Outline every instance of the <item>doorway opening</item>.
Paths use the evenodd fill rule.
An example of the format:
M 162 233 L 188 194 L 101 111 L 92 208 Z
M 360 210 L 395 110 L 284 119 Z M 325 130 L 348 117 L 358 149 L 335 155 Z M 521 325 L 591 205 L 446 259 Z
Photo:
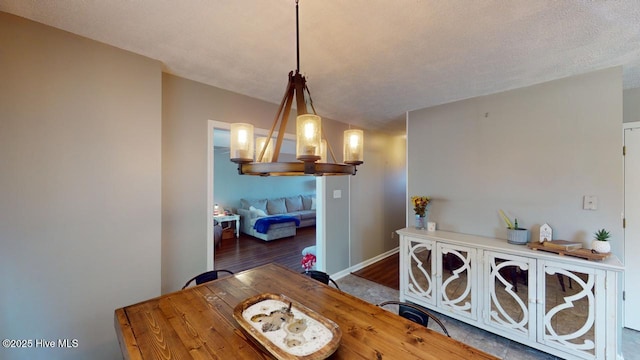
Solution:
M 640 264 L 631 260 L 640 252 L 640 200 L 637 187 L 640 182 L 640 122 L 623 123 L 625 148 L 624 165 L 624 216 L 626 224 L 624 228 L 624 262 L 626 267 L 624 275 L 624 327 L 640 331 L 640 297 L 640 289 L 637 285 L 637 280 L 632 274 L 640 274 Z
M 214 243 L 214 208 L 217 202 L 219 207 L 228 210 L 234 210 L 239 206 L 240 198 L 272 198 L 278 196 L 296 195 L 285 193 L 289 189 L 294 192 L 315 193 L 317 201 L 316 222 L 315 228 L 301 231 L 307 243 L 314 236 L 316 248 L 323 249 L 322 229 L 325 225 L 322 214 L 322 198 L 324 194 L 321 177 L 283 177 L 264 178 L 252 176 L 243 176 L 237 175 L 237 165 L 229 161 L 229 143 L 230 123 L 208 120 L 207 173 L 207 265 L 207 269 L 211 270 L 219 267 L 215 262 L 216 247 Z M 295 160 L 295 135 L 285 133 L 283 145 L 282 156 L 286 157 L 289 152 Z M 239 245 L 243 238 L 253 241 L 253 237 L 246 235 L 239 231 L 240 237 L 222 241 L 232 242 Z M 264 136 L 268 135 L 268 130 L 256 128 L 254 132 L 256 136 Z M 239 247 L 233 251 L 256 251 L 257 247 L 250 247 L 244 250 Z M 323 267 L 322 260 L 318 255 L 317 268 Z M 268 184 L 279 183 L 276 189 Z M 298 259 L 302 259 L 302 255 L 300 250 Z M 226 186 L 221 186 L 219 181 L 223 182 Z M 220 190 L 216 190 L 216 181 Z M 265 188 L 272 190 L 265 193 Z M 258 246 L 265 244 L 254 244 Z M 254 250 L 246 250 L 250 248 Z

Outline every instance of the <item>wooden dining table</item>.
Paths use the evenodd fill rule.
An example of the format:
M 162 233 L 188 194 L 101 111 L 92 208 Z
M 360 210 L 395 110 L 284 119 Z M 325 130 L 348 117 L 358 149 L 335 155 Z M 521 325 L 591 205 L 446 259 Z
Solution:
M 274 263 L 251 269 L 210 282 L 128 306 L 115 310 L 115 329 L 124 359 L 269 359 L 274 358 L 242 328 L 233 316 L 234 308 L 248 298 L 265 293 L 281 294 L 301 304 L 338 325 L 342 333 L 339 345 L 329 359 L 498 359 L 493 356 L 457 340 L 412 322 L 396 314 Z

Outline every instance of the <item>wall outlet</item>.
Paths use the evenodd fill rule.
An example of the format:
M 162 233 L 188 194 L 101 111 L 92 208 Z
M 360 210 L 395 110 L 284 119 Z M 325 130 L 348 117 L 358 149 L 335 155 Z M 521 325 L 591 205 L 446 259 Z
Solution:
M 341 195 L 341 190 L 334 190 L 333 193 L 333 198 L 336 199 L 341 198 L 342 194 Z

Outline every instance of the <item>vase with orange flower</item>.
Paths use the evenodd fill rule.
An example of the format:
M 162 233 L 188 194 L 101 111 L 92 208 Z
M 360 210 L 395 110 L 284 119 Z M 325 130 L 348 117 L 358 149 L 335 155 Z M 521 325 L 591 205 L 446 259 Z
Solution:
M 426 196 L 412 196 L 411 201 L 415 214 L 415 225 L 416 229 L 424 229 L 427 219 L 428 212 L 428 208 L 430 204 L 430 197 Z

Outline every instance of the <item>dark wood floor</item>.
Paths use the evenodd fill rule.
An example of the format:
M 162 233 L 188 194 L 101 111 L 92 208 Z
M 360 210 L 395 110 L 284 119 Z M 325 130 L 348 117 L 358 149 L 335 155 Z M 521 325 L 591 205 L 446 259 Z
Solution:
M 399 253 L 389 256 L 358 271 L 352 273 L 352 274 L 391 288 L 399 290 Z
M 312 226 L 297 229 L 297 235 L 293 237 L 284 238 L 271 241 L 264 241 L 248 235 L 241 233 L 239 238 L 228 239 L 222 240 L 222 245 L 215 250 L 215 268 L 229 270 L 235 273 L 268 263 L 274 262 L 296 271 L 302 271 L 301 261 L 302 257 L 301 253 L 304 248 L 310 246 L 315 245 L 316 239 L 316 228 Z
M 226 239 L 222 241 L 221 247 L 217 248 L 215 254 L 215 269 L 228 269 L 235 273 L 272 262 L 280 264 L 295 271 L 302 271 L 301 262 L 302 257 L 301 252 L 306 247 L 315 245 L 316 239 L 316 227 L 299 228 L 295 237 L 284 238 L 267 242 L 241 233 L 238 239 Z M 355 275 L 394 289 L 399 289 L 399 253 L 390 256 L 353 273 Z

